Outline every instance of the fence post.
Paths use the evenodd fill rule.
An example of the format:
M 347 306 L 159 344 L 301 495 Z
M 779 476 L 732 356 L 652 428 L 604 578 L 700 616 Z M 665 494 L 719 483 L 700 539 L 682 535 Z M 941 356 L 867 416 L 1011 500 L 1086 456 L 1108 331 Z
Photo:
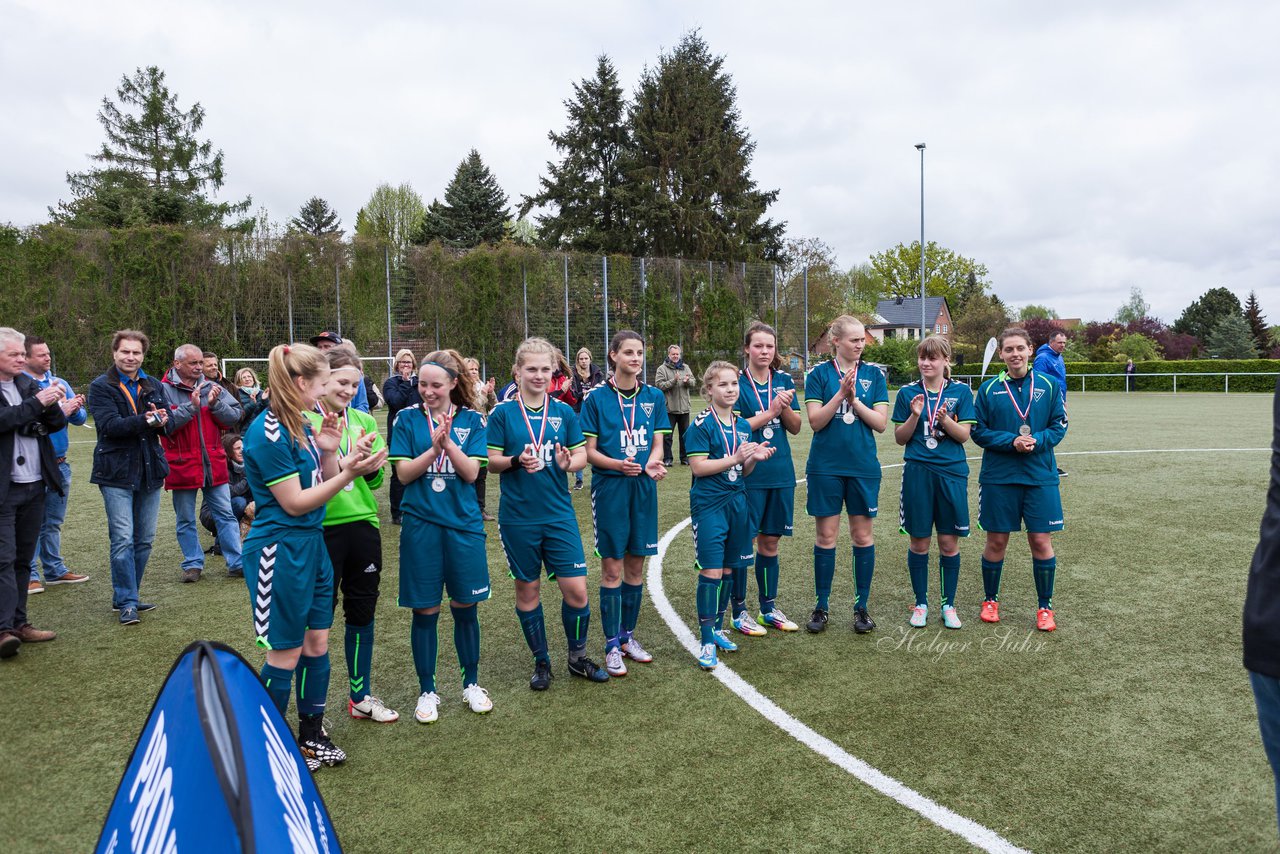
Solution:
M 393 344 L 391 297 L 391 285 L 389 265 L 389 247 L 384 246 L 384 267 L 386 287 L 387 342 L 388 363 L 393 374 L 395 370 Z
M 808 276 L 808 269 L 807 263 L 803 269 L 804 313 L 804 362 L 806 373 L 809 365 L 810 348 L 809 331 L 809 299 Z
M 646 288 L 646 270 L 645 259 L 641 256 L 640 261 L 641 326 L 641 338 L 647 341 L 647 309 L 645 300 Z M 647 358 L 642 363 L 642 371 L 641 378 L 643 382 L 648 382 L 647 369 Z
M 563 256 L 564 307 L 564 317 L 565 353 L 567 358 L 570 351 L 569 303 L 569 286 L 568 257 L 566 252 Z
M 526 264 L 522 258 L 521 269 L 522 279 L 524 338 L 529 338 L 528 313 L 527 278 Z
M 610 339 L 609 322 L 608 289 L 608 255 L 602 255 L 603 287 L 603 310 L 604 332 L 604 345 L 603 352 L 608 353 Z
M 779 325 L 778 320 L 778 266 L 776 264 L 771 265 L 772 269 L 773 308 L 773 325 L 776 331 Z
M 341 293 L 340 292 L 340 273 L 339 262 L 335 261 L 335 285 L 336 301 L 337 323 L 337 333 L 338 337 L 342 337 Z
M 1224 393 L 1229 393 L 1229 381 L 1230 373 L 1224 373 Z
M 1177 380 L 1178 374 L 1175 372 L 1173 375 L 1173 394 L 1177 394 Z
M 294 325 L 292 295 L 291 273 L 291 269 L 287 267 L 286 270 L 287 296 L 287 307 L 289 334 L 288 340 L 292 342 L 297 340 L 295 334 Z

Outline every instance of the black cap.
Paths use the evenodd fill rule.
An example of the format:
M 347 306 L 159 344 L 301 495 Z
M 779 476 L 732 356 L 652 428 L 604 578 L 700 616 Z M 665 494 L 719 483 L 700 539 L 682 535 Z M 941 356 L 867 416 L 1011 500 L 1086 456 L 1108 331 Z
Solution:
M 311 338 L 310 342 L 313 346 L 318 344 L 322 341 L 327 341 L 335 345 L 339 345 L 343 343 L 343 339 L 335 333 L 326 330 Z

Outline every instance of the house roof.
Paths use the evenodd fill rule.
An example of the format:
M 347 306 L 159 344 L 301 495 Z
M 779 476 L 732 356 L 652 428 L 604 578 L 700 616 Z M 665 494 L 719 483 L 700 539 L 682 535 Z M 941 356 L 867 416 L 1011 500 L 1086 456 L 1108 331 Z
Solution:
M 920 298 L 892 298 L 878 301 L 874 314 L 883 319 L 883 323 L 878 322 L 872 325 L 878 326 L 882 325 L 892 327 L 919 327 L 921 318 Z M 946 302 L 944 296 L 925 298 L 925 314 L 930 324 L 938 316 Z

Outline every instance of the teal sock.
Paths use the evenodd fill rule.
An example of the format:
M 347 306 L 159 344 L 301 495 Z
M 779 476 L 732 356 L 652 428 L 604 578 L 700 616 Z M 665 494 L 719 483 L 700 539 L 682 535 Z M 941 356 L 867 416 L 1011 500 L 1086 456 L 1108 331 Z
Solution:
M 345 627 L 344 645 L 346 661 L 349 677 L 349 691 L 351 699 L 359 704 L 366 695 L 372 694 L 370 675 L 374 637 L 374 626 L 372 622 L 365 626 L 353 626 L 348 623 Z
M 999 590 L 1003 565 L 1003 560 L 997 561 L 990 561 L 984 557 L 981 561 L 984 593 L 984 600 L 993 601 L 998 601 Z
M 856 591 L 854 607 L 866 609 L 873 577 L 875 561 L 875 545 L 860 547 L 855 546 L 853 550 L 855 585 Z
M 732 588 L 731 593 L 732 611 L 733 617 L 738 617 L 746 611 L 745 603 L 748 585 L 748 575 L 745 568 L 738 568 L 732 576 Z
M 411 632 L 411 648 L 415 669 L 419 679 L 420 691 L 424 693 L 436 691 L 436 673 L 438 650 L 438 628 L 439 612 L 431 614 L 413 613 Z
M 779 575 L 779 556 L 775 554 L 770 556 L 756 553 L 755 571 L 761 612 L 766 614 L 774 609 Z
M 1052 609 L 1052 599 L 1056 570 L 1056 557 L 1051 557 L 1047 559 L 1033 559 L 1033 572 L 1038 600 L 1038 608 L 1047 608 Z
M 942 594 L 942 608 L 954 607 L 961 560 L 959 553 L 952 555 L 941 555 L 940 559 Z
M 535 661 L 549 661 L 543 609 L 540 602 L 533 610 L 527 611 L 516 610 L 517 615 L 528 646 L 534 657 Z
M 327 652 L 321 656 L 301 656 L 297 667 L 296 696 L 299 715 L 311 716 L 322 715 L 325 709 L 330 676 L 330 662 Z
M 590 612 L 589 603 L 580 608 L 574 608 L 562 601 L 561 609 L 563 626 L 568 643 L 570 661 L 576 661 L 583 653 L 586 647 L 590 618 Z
M 478 619 L 477 606 L 459 607 L 451 605 L 450 608 L 454 623 L 454 640 L 461 671 L 463 688 L 478 683 L 478 667 L 480 652 L 480 628 Z
M 814 567 L 816 602 L 816 609 L 829 610 L 829 599 L 835 573 L 836 553 L 835 547 L 829 549 L 814 546 Z
M 696 603 L 700 634 L 700 640 L 702 644 L 714 643 L 712 633 L 715 627 L 713 623 L 715 617 L 719 595 L 720 581 L 703 575 L 699 574 L 696 592 Z
M 620 587 L 607 587 L 601 586 L 599 591 L 600 599 L 600 620 L 606 643 L 605 647 L 606 651 L 616 648 L 620 645 L 621 622 L 622 618 L 622 592 Z
M 293 671 L 284 669 L 265 663 L 260 672 L 260 678 L 273 703 L 282 716 L 286 714 L 288 707 Z
M 929 552 L 920 554 L 909 550 L 907 556 L 907 561 L 911 585 L 915 598 L 916 605 L 928 606 Z
M 723 628 L 723 617 L 728 607 L 733 585 L 733 573 L 727 569 L 722 572 L 717 600 L 717 611 L 715 621 L 716 629 Z
M 623 581 L 621 587 L 621 636 L 624 641 L 629 641 L 637 625 L 642 601 L 643 589 L 643 584 L 630 584 Z

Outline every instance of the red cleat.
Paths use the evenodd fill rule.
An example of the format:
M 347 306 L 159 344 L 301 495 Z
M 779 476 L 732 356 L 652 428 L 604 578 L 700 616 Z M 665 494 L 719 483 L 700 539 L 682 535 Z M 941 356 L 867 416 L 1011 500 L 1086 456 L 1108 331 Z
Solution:
M 1041 608 L 1037 611 L 1036 626 L 1038 630 L 1048 632 L 1056 630 L 1056 624 L 1053 610 L 1049 608 Z
M 985 622 L 992 623 L 996 623 L 1000 621 L 998 602 L 993 600 L 984 600 L 981 607 L 980 614 L 980 619 Z

